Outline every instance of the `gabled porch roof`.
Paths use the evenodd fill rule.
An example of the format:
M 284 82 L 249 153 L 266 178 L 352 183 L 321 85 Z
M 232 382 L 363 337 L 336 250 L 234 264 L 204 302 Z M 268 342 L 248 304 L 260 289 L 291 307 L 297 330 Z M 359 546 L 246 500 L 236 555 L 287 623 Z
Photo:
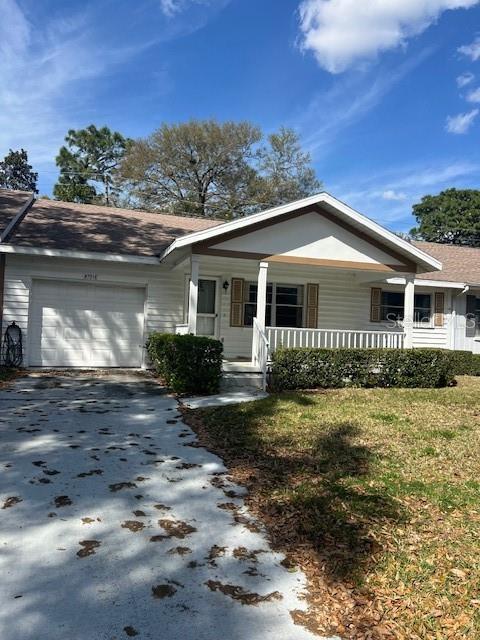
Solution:
M 167 262 L 177 262 L 192 252 L 209 253 L 234 257 L 235 252 L 229 249 L 232 239 L 251 235 L 273 225 L 279 225 L 288 220 L 315 212 L 355 237 L 361 243 L 368 243 L 374 246 L 378 252 L 383 250 L 388 256 L 394 256 L 397 267 L 392 270 L 422 273 L 441 270 L 442 266 L 440 262 L 417 247 L 401 238 L 327 193 L 323 192 L 317 195 L 277 207 L 211 228 L 192 233 L 177 239 L 161 253 L 160 260 Z M 263 253 L 256 247 L 253 251 L 243 250 L 243 256 L 252 259 L 274 261 L 280 259 L 266 248 Z M 291 254 L 288 261 L 298 263 L 303 259 Z M 310 258 L 321 264 L 322 255 Z M 372 268 L 382 260 L 372 263 Z M 351 261 L 352 267 L 357 263 Z

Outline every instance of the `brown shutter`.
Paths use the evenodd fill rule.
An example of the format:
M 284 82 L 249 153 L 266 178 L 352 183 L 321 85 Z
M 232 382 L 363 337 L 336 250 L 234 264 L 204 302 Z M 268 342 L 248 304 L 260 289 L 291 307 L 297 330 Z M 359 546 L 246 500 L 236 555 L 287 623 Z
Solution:
M 435 292 L 434 301 L 434 326 L 439 327 L 444 326 L 444 316 L 445 296 L 444 292 Z
M 318 328 L 318 307 L 319 289 L 319 285 L 314 283 L 308 283 L 306 289 L 307 287 L 306 304 L 306 328 Z
M 381 308 L 382 288 L 371 287 L 371 301 L 370 322 L 381 322 Z
M 243 310 L 244 292 L 245 284 L 244 279 L 238 278 L 232 278 L 231 283 L 231 303 L 230 326 L 235 327 L 243 327 Z

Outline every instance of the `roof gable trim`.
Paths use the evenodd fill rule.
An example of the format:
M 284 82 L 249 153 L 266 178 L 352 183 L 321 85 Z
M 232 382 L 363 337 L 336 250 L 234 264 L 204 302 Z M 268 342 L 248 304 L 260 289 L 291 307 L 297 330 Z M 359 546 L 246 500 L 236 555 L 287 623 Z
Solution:
M 187 235 L 174 241 L 161 255 L 162 260 L 175 250 L 198 243 L 205 243 L 209 240 L 239 232 L 250 227 L 267 223 L 273 219 L 280 218 L 298 211 L 305 211 L 316 205 L 323 204 L 333 209 L 338 217 L 337 223 L 342 220 L 354 227 L 357 233 L 365 233 L 372 239 L 380 240 L 385 248 L 401 253 L 405 261 L 409 259 L 426 267 L 430 270 L 441 270 L 442 266 L 440 262 L 409 243 L 325 192 L 285 205 L 277 207 L 209 229 Z
M 0 243 L 4 242 L 9 239 L 9 238 L 26 215 L 31 207 L 35 200 L 33 192 L 30 197 L 24 204 L 18 212 L 12 219 L 5 229 L 0 235 Z

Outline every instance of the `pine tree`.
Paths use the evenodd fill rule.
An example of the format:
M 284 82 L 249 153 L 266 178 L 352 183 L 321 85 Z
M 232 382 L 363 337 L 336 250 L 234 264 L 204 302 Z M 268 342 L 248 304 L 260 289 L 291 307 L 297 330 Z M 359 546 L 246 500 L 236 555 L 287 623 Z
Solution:
M 11 149 L 0 164 L 0 188 L 15 190 L 38 192 L 37 185 L 38 173 L 34 172 L 32 167 L 28 162 L 28 156 L 27 151 L 22 148 L 18 152 Z
M 107 127 L 98 128 L 93 124 L 84 129 L 78 130 L 70 129 L 65 139 L 67 146 L 62 146 L 56 159 L 56 163 L 60 170 L 60 175 L 58 181 L 54 187 L 54 195 L 57 199 L 83 203 L 99 202 L 108 206 L 114 205 L 118 191 L 115 184 L 115 171 L 124 154 L 129 141 L 117 132 L 113 132 Z

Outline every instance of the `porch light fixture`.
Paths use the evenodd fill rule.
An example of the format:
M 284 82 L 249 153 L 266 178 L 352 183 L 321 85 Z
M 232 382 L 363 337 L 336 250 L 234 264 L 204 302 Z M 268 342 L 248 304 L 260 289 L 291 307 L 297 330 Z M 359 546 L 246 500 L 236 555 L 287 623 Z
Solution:
M 225 292 L 227 292 L 229 287 L 229 282 L 226 280 L 224 281 L 222 286 Z

